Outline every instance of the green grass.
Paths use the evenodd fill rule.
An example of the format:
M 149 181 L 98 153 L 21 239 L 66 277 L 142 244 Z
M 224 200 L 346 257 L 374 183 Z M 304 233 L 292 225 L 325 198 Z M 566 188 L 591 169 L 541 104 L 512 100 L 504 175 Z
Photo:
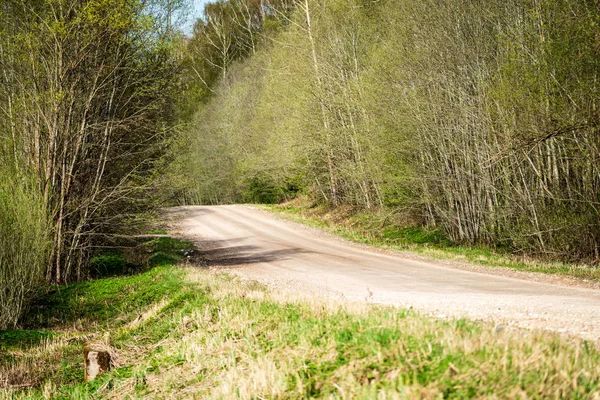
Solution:
M 27 321 L 32 330 L 2 332 L 3 356 L 0 360 L 0 385 L 12 378 L 12 385 L 25 387 L 0 390 L 0 397 L 17 399 L 50 397 L 58 399 L 97 398 L 237 398 L 248 399 L 271 398 L 475 398 L 480 397 L 589 398 L 600 391 L 600 355 L 592 343 L 540 332 L 497 330 L 492 326 L 465 320 L 441 320 L 425 317 L 409 310 L 363 304 L 341 304 L 324 300 L 295 298 L 269 290 L 263 285 L 196 268 L 171 265 L 155 267 L 139 275 L 114 277 L 73 285 L 48 295 L 43 303 L 55 310 L 36 309 Z M 88 384 L 82 383 L 81 345 L 93 335 L 111 345 L 117 356 L 117 368 Z
M 102 339 L 105 332 L 109 333 L 116 346 L 124 344 L 124 339 L 130 337 L 132 329 L 128 325 L 137 318 L 151 305 L 157 303 L 166 298 L 176 298 L 185 286 L 184 278 L 185 274 L 181 269 L 165 266 L 161 266 L 139 275 L 101 279 L 68 286 L 44 296 L 22 322 L 24 329 L 13 331 L 0 332 L 0 342 L 5 353 L 0 368 L 0 387 L 3 379 L 15 385 L 37 386 L 46 381 L 50 381 L 60 386 L 81 382 L 83 378 L 81 351 L 82 344 L 89 339 Z M 16 378 L 18 382 L 10 382 Z
M 490 267 L 500 267 L 523 271 L 567 276 L 575 279 L 600 282 L 600 269 L 596 266 L 545 261 L 540 259 L 512 254 L 508 249 L 479 246 L 467 246 L 453 243 L 438 229 L 428 230 L 422 227 L 406 227 L 387 222 L 385 214 L 363 212 L 351 212 L 323 207 L 310 208 L 300 200 L 281 205 L 260 205 L 261 208 L 274 212 L 287 219 L 325 230 L 335 235 L 357 242 L 398 251 L 406 251 L 434 259 L 463 261 L 473 264 Z
M 48 330 L 34 329 L 29 330 L 25 329 L 18 329 L 20 330 L 0 331 L 0 351 L 17 350 L 24 348 L 28 348 L 39 344 L 45 340 L 51 339 L 53 336 L 53 332 Z
M 464 320 L 437 320 L 405 309 L 293 297 L 269 290 L 261 284 L 198 268 L 181 266 L 182 252 L 192 245 L 170 238 L 155 238 L 138 247 L 145 260 L 140 273 L 118 275 L 59 288 L 38 300 L 17 330 L 0 332 L 0 398 L 15 399 L 191 398 L 240 399 L 278 398 L 283 399 L 318 398 L 498 398 L 590 398 L 600 392 L 600 354 L 592 343 L 542 332 L 522 332 Z M 89 383 L 83 383 L 82 345 L 88 341 L 105 343 L 114 350 L 116 368 Z M 437 243 L 439 236 L 415 232 L 407 232 L 425 243 Z M 158 254 L 166 260 L 164 264 L 153 265 Z
M 103 264 L 111 273 L 117 271 L 116 276 L 55 288 L 37 300 L 19 323 L 21 330 L 0 331 L 0 388 L 15 386 L 36 387 L 48 381 L 60 386 L 83 381 L 83 370 L 81 364 L 81 346 L 85 341 L 103 339 L 103 333 L 109 333 L 109 337 L 119 344 L 133 331 L 132 323 L 151 305 L 156 304 L 166 298 L 176 298 L 186 286 L 184 280 L 185 272 L 173 266 L 183 260 L 182 250 L 191 247 L 190 243 L 168 238 L 157 238 L 143 243 L 136 249 L 146 261 L 124 272 L 123 267 L 133 265 L 123 254 L 113 252 L 97 256 L 91 262 L 96 266 Z M 155 261 L 158 258 L 170 260 L 156 267 Z M 39 391 L 33 397 L 40 395 Z

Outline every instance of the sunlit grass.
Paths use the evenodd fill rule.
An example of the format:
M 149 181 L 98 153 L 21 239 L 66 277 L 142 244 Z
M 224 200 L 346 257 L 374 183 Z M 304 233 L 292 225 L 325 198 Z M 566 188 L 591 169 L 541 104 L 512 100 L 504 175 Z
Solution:
M 271 398 L 363 398 L 367 399 L 424 398 L 517 398 L 590 398 L 600 390 L 600 355 L 592 343 L 547 333 L 500 329 L 493 326 L 461 319 L 440 320 L 423 316 L 410 310 L 356 303 L 339 303 L 332 300 L 297 297 L 272 291 L 261 284 L 198 268 L 161 265 L 139 275 L 116 277 L 75 285 L 46 299 L 54 302 L 57 317 L 50 321 L 42 311 L 40 319 L 52 336 L 41 335 L 35 330 L 16 333 L 33 339 L 19 346 L 13 341 L 6 349 L 0 365 L 0 382 L 5 388 L 0 394 L 4 398 L 183 398 L 248 399 Z M 82 343 L 91 337 L 110 343 L 118 357 L 117 368 L 93 382 L 84 385 L 80 351 Z M 7 376 L 21 377 L 10 384 L 6 383 Z

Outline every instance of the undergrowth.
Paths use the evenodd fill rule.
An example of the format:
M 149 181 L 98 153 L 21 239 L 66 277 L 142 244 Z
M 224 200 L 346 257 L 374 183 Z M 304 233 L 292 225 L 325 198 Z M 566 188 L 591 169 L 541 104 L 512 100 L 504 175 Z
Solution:
M 189 243 L 166 237 L 142 241 L 135 249 L 139 253 L 137 259 L 145 259 L 141 264 L 133 265 L 127 254 L 109 253 L 97 256 L 91 262 L 97 266 L 103 264 L 112 276 L 62 287 L 57 287 L 35 301 L 28 313 L 19 320 L 17 329 L 0 332 L 0 388 L 24 388 L 37 387 L 45 383 L 59 386 L 83 380 L 81 345 L 88 340 L 100 338 L 106 333 L 114 339 L 127 334 L 131 327 L 130 323 L 139 317 L 142 310 L 167 298 L 173 298 L 181 292 L 185 274 L 182 270 L 171 267 L 183 260 L 182 250 L 191 247 Z M 10 392 L 0 392 L 1 398 L 14 393 Z

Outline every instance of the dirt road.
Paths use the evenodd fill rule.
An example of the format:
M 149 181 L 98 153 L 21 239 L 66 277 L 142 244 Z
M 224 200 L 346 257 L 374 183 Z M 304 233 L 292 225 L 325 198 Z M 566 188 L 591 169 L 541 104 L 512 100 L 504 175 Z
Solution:
M 469 271 L 445 266 L 441 262 L 412 259 L 349 243 L 315 229 L 279 219 L 265 212 L 244 206 L 219 206 L 215 207 L 182 207 L 171 210 L 176 217 L 180 234 L 195 243 L 202 251 L 210 266 L 229 270 L 247 277 L 296 292 L 319 295 L 334 296 L 350 300 L 399 305 L 442 317 L 451 316 L 467 317 L 493 321 L 496 325 L 546 329 L 575 335 L 596 341 L 600 338 L 600 290 L 529 281 L 516 278 Z

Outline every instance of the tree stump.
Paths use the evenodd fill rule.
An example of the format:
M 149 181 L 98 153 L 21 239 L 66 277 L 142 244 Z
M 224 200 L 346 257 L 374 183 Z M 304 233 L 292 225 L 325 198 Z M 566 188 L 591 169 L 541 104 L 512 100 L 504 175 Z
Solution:
M 96 345 L 87 343 L 83 345 L 83 355 L 85 363 L 85 369 L 84 378 L 85 382 L 89 382 L 93 380 L 98 376 L 110 370 L 111 368 L 111 358 L 110 349 L 105 345 Z

